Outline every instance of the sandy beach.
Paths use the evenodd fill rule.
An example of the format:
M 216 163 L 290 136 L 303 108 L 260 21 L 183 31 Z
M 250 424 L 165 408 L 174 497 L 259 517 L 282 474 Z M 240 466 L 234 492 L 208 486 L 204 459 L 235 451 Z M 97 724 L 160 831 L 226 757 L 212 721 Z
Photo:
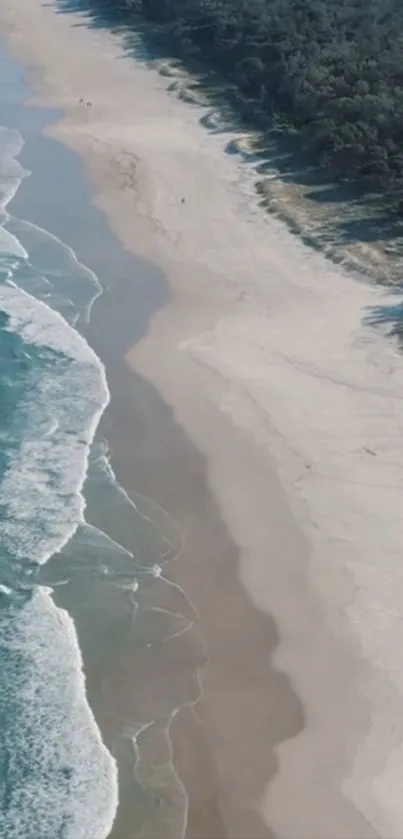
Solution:
M 189 795 L 188 839 L 262 839 L 273 835 L 287 839 L 400 839 L 403 833 L 403 807 L 400 786 L 403 758 L 403 643 L 402 498 L 403 362 L 395 339 L 388 334 L 398 298 L 350 274 L 303 245 L 284 225 L 259 208 L 252 167 L 224 151 L 232 135 L 207 130 L 201 122 L 208 109 L 181 101 L 169 88 L 166 68 L 127 55 L 122 35 L 111 35 L 55 1 L 44 4 L 15 0 L 0 10 L 0 30 L 10 50 L 28 69 L 42 105 L 59 109 L 63 116 L 48 132 L 83 157 L 94 187 L 96 202 L 125 248 L 153 263 L 168 278 L 172 299 L 156 314 L 146 335 L 125 350 L 109 415 L 108 438 L 116 474 L 125 487 L 151 498 L 172 516 L 183 532 L 184 547 L 168 573 L 186 592 L 198 615 L 197 628 L 208 663 L 200 667 L 202 699 L 178 713 L 171 728 L 176 770 Z M 157 390 L 166 407 L 157 411 L 145 387 L 127 397 L 135 373 Z M 107 294 L 93 325 L 109 322 Z M 137 305 L 130 287 L 121 294 L 125 307 Z

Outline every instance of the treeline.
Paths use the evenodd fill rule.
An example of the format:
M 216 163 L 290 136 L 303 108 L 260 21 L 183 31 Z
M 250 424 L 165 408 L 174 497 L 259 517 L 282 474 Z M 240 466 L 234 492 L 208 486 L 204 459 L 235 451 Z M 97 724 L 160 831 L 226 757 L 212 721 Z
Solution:
M 132 12 L 140 13 L 155 24 L 187 55 L 197 52 L 209 64 L 232 81 L 243 98 L 253 104 L 254 111 L 262 126 L 269 125 L 274 117 L 287 129 L 296 133 L 299 146 L 321 165 L 331 170 L 338 179 L 358 183 L 367 191 L 383 194 L 387 204 L 403 209 L 403 0 L 89 0 L 90 4 L 118 14 L 129 24 Z

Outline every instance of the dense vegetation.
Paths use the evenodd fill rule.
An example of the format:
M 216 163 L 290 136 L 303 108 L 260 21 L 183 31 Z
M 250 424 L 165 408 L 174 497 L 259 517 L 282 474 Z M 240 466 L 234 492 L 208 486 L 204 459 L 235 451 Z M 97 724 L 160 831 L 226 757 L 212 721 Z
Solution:
M 185 54 L 200 53 L 205 61 L 235 83 L 242 97 L 251 103 L 262 125 L 275 118 L 298 135 L 299 146 L 322 165 L 332 170 L 338 179 L 357 182 L 368 191 L 381 193 L 387 202 L 403 210 L 403 39 L 403 0 L 90 0 L 90 4 L 119 14 L 128 22 L 133 11 L 156 23 Z

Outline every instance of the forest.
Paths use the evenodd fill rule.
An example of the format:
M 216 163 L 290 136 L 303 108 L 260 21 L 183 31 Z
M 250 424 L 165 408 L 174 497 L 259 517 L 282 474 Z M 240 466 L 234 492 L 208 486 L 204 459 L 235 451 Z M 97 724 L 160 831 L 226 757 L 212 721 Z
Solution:
M 122 22 L 136 27 L 139 15 L 152 22 L 185 60 L 196 56 L 234 84 L 241 100 L 248 103 L 258 125 L 264 129 L 274 122 L 295 137 L 301 151 L 332 175 L 337 181 L 357 184 L 366 193 L 380 195 L 385 204 L 403 215 L 403 0 L 86 0 L 92 9 L 117 16 Z

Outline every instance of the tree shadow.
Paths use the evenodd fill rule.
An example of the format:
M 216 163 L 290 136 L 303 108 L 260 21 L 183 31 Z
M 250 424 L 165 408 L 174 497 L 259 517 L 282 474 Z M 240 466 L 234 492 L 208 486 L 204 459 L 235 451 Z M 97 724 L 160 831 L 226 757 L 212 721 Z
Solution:
M 242 162 L 253 167 L 256 173 L 256 185 L 261 205 L 284 220 L 291 231 L 301 236 L 306 245 L 325 252 L 327 257 L 336 262 L 348 261 L 343 250 L 349 249 L 352 269 L 356 267 L 352 253 L 356 247 L 373 245 L 379 250 L 381 266 L 378 271 L 375 259 L 368 266 L 368 275 L 383 284 L 390 269 L 390 283 L 399 281 L 399 272 L 392 262 L 403 258 L 403 220 L 384 206 L 384 196 L 375 190 L 365 192 L 355 185 L 344 182 L 335 182 L 326 170 L 318 166 L 306 149 L 302 149 L 296 134 L 282 129 L 253 103 L 241 95 L 231 79 L 225 77 L 202 60 L 197 49 L 182 46 L 159 25 L 149 23 L 136 12 L 130 12 L 117 2 L 114 6 L 105 0 L 57 0 L 57 12 L 61 14 L 79 13 L 83 18 L 73 26 L 87 26 L 119 34 L 124 48 L 120 60 L 134 59 L 147 65 L 158 65 L 159 72 L 171 80 L 167 88 L 190 105 L 204 106 L 200 122 L 209 133 L 221 135 L 225 141 L 224 152 L 229 155 L 237 155 Z M 294 197 L 299 204 L 299 214 L 292 219 L 292 208 Z M 286 207 L 280 206 L 286 190 Z

